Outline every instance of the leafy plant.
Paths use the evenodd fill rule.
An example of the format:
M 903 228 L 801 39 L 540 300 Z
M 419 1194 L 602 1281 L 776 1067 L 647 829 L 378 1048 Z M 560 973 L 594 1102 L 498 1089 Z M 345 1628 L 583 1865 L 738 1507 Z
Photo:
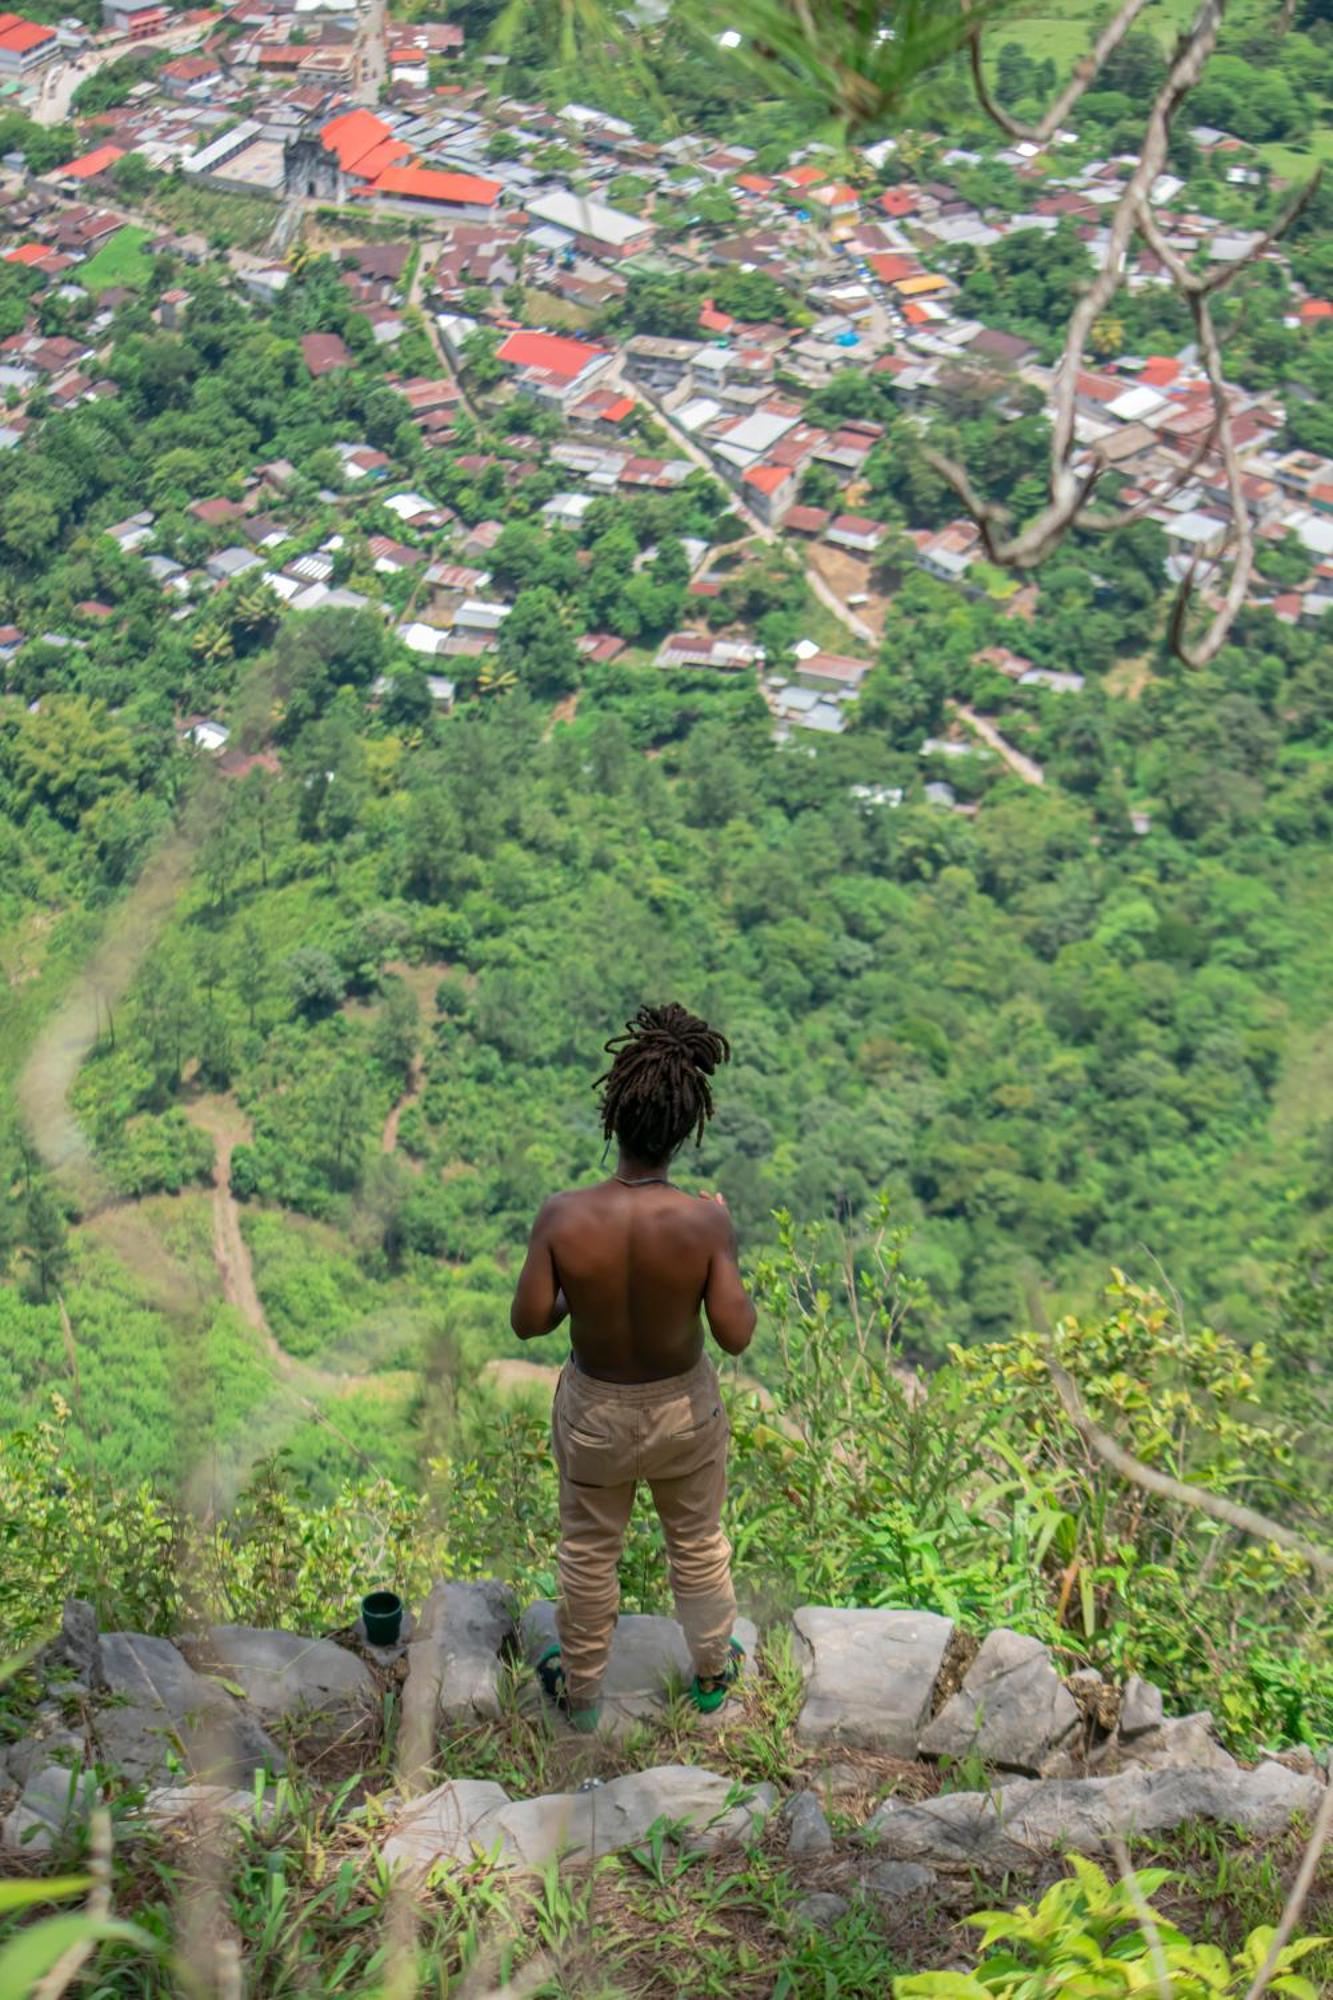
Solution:
M 1036 1905 L 974 1913 L 964 1920 L 981 1930 L 984 1956 L 973 1972 L 943 1971 L 912 1974 L 894 1979 L 894 2000 L 1045 2000 L 1045 1996 L 1077 1993 L 1081 2000 L 1128 2000 L 1128 1996 L 1170 1993 L 1173 2000 L 1223 2000 L 1244 1994 L 1266 1959 L 1275 1935 L 1271 1927 L 1256 1928 L 1232 1957 L 1213 1945 L 1197 1944 L 1151 1908 L 1149 1900 L 1170 1878 L 1166 1870 L 1148 1869 L 1113 1882 L 1091 1861 L 1072 1855 L 1070 1877 L 1055 1884 Z M 1270 1989 L 1292 2000 L 1320 2000 L 1315 1985 L 1294 1969 L 1326 1940 L 1305 1937 L 1282 1949 Z

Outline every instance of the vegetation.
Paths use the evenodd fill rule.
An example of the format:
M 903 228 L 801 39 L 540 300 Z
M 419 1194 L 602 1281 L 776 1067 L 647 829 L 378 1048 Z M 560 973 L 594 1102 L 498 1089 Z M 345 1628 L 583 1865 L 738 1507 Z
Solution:
M 965 462 L 983 499 L 1034 511 L 1048 447 L 1047 412 L 1018 378 L 958 368 L 923 417 L 891 377 L 848 368 L 807 401 L 811 421 L 881 426 L 850 503 L 886 528 L 870 574 L 889 611 L 851 726 L 839 737 L 781 742 L 751 672 L 661 670 L 656 650 L 682 624 L 752 640 L 793 673 L 802 641 L 852 646 L 789 552 L 754 540 L 707 473 L 551 520 L 562 419 L 510 390 L 494 325 L 469 338 L 449 443 L 427 445 L 394 381 L 442 372 L 419 317 L 386 352 L 329 260 L 298 247 L 285 291 L 261 306 L 217 262 L 185 269 L 130 226 L 79 272 L 88 294 L 124 290 L 97 358 L 118 393 L 60 411 L 35 391 L 22 444 L 0 456 L 0 620 L 22 630 L 0 704 L 0 1623 L 25 1652 L 68 1592 L 91 1597 L 104 1624 L 188 1635 L 211 1617 L 345 1634 L 362 1590 L 385 1577 L 418 1602 L 435 1576 L 505 1576 L 525 1598 L 551 1593 L 556 1511 L 544 1412 L 505 1385 L 507 1299 L 527 1224 L 545 1192 L 601 1170 L 591 1083 L 603 1041 L 646 995 L 679 995 L 720 1023 L 736 1048 L 714 1126 L 679 1178 L 726 1192 L 765 1312 L 751 1372 L 727 1382 L 736 1435 L 729 1517 L 742 1596 L 769 1628 L 760 1670 L 711 1757 L 739 1783 L 809 1779 L 780 1621 L 800 1601 L 933 1607 L 973 1634 L 1011 1624 L 1114 1679 L 1139 1671 L 1215 1717 L 1235 1752 L 1326 1745 L 1333 1730 L 1333 1623 L 1303 1556 L 1108 1473 L 1070 1419 L 1049 1364 L 1066 1365 L 1088 1410 L 1143 1466 L 1328 1543 L 1329 1278 L 1333 672 L 1315 634 L 1251 607 L 1207 669 L 1173 659 L 1162 527 L 1073 533 L 1026 588 L 982 562 L 955 588 L 921 572 L 917 545 L 958 513 L 924 446 Z M 1130 1885 L 1077 1866 L 962 1947 L 949 1910 L 904 1929 L 860 1900 L 821 1935 L 793 1920 L 799 1881 L 775 1845 L 707 1869 L 661 1840 L 590 1875 L 504 1891 L 481 1864 L 422 1898 L 419 1966 L 437 1985 L 550 1961 L 543 1993 L 1019 1995 L 1152 1991 L 1246 1993 L 1280 1911 L 1296 1848 L 1209 1851 L 1192 1832 Z M 240 1835 L 217 1882 L 257 1994 L 388 1991 L 387 1888 L 367 1860 L 393 1776 L 397 1697 L 352 1777 L 297 1767 L 272 1820 Z M 672 17 L 602 76 L 539 8 L 507 11 L 506 93 L 630 111 L 643 131 L 742 135 L 768 173 L 811 136 L 808 106 Z M 1255 147 L 1255 187 L 1182 135 L 1171 157 L 1188 201 L 1240 228 L 1273 216 L 1277 158 L 1320 146 L 1333 75 L 1320 8 L 1297 6 L 1293 33 L 1268 49 L 1243 6 L 1194 109 Z M 99 1993 L 168 1993 L 189 1866 L 167 1840 L 121 1840 L 135 1798 L 113 1786 L 92 1850 L 55 1855 L 42 1900 L 81 1898 Z M 1284 446 L 1332 451 L 1333 336 L 1288 325 L 1289 278 L 1264 264 L 1217 310 L 1231 370 L 1246 387 L 1287 389 Z M 964 310 L 1049 354 L 1090 258 L 1081 229 L 1065 223 L 949 254 Z M 963 198 L 1022 214 L 1031 190 L 981 139 L 950 25 L 929 83 L 938 143 L 907 127 L 878 178 L 948 176 Z M 804 324 L 803 302 L 763 270 L 632 270 L 602 329 L 693 335 L 704 303 L 742 323 Z M 492 652 L 449 656 L 452 710 L 403 633 L 434 610 L 428 564 L 467 550 L 510 606 Z M 584 1776 L 532 1715 L 518 1671 L 501 1720 L 438 1745 L 445 1769 L 529 1789 Z M 1082 106 L 1071 161 L 1132 148 L 1178 7 L 1154 6 Z M 272 206 L 155 176 L 139 162 L 118 175 L 125 199 L 220 248 L 268 241 Z M 264 568 L 319 553 L 340 600 L 289 612 L 258 568 L 218 587 L 207 566 L 245 543 L 239 505 L 279 521 Z M 993 87 L 1023 117 L 1050 101 L 1063 50 L 1022 21 L 990 32 Z M 1178 301 L 1151 285 L 1112 302 L 1089 351 L 1174 354 L 1191 335 Z M 82 331 L 99 308 L 1 265 L 0 333 Z M 708 242 L 740 221 L 725 187 L 652 203 L 662 232 Z M 1291 271 L 1327 293 L 1332 195 L 1321 190 L 1295 225 Z M 626 1607 L 667 1608 L 661 1545 L 638 1520 L 623 1562 Z M 81 142 L 6 113 L 0 146 L 46 172 Z M 0 1954 L 74 1942 L 0 1889 Z M 1327 1944 L 1306 1938 L 1272 1989 L 1303 2000 L 1333 1979 Z M 1304 583 L 1315 558 L 1292 537 L 1259 557 L 1274 592 Z M 35 1685 L 21 1662 L 0 1689 L 0 1735 L 29 1726 Z M 979 711 L 1045 780 L 1030 785 L 957 717 Z M 629 1758 L 700 1754 L 675 1711 Z M 226 718 L 232 755 L 212 765 L 185 733 L 196 717 Z M 315 378 L 301 339 L 338 334 L 351 364 Z M 139 69 L 91 78 L 81 112 L 122 101 Z M 420 527 L 384 503 L 410 486 L 450 525 Z M 107 532 L 147 508 L 149 541 L 128 553 Z M 840 507 L 846 489 L 819 467 L 801 498 Z M 1013 655 L 1082 689 L 1014 678 Z M 457 15 L 478 43 L 492 9 L 476 0 Z M 637 449 L 668 452 L 664 431 L 636 418 Z M 578 157 L 551 142 L 536 165 L 568 173 Z M 178 328 L 154 313 L 179 288 L 190 296 Z M 623 175 L 610 192 L 633 209 L 647 185 Z M 1306 1923 L 1333 1925 L 1324 1887 Z

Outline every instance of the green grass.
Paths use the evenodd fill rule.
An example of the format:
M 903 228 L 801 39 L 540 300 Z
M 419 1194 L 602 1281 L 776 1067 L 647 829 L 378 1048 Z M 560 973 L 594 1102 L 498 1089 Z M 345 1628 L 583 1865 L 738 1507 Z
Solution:
M 1020 580 L 1011 572 L 1005 571 L 984 560 L 978 560 L 970 567 L 970 580 L 991 598 L 1001 602 L 1016 595 L 1021 586 Z
M 1333 125 L 1320 125 L 1314 129 L 1307 145 L 1291 145 L 1276 141 L 1261 145 L 1256 149 L 1259 156 L 1274 174 L 1286 180 L 1299 182 L 1308 179 L 1320 164 L 1333 159 Z
M 1006 42 L 1018 43 L 1036 60 L 1052 57 L 1062 73 L 1087 50 L 1090 40 L 1090 22 L 1102 13 L 1097 0 L 1068 0 L 1064 6 L 1051 6 L 1047 0 L 1039 0 L 1019 18 L 1009 19 L 1002 12 L 987 33 L 988 68 L 993 68 L 1000 47 Z M 1166 48 L 1171 45 L 1178 30 L 1191 19 L 1196 10 L 1196 0 L 1154 0 L 1144 14 L 1142 25 L 1155 33 Z M 1233 29 L 1251 9 L 1243 3 L 1228 16 Z
M 229 247 L 259 250 L 271 236 L 279 215 L 278 204 L 263 198 L 168 182 L 153 192 L 148 206 L 179 231 L 200 233 Z
M 137 225 L 125 225 L 100 248 L 79 272 L 79 280 L 89 291 L 98 292 L 114 287 L 139 288 L 148 283 L 152 273 L 152 261 L 146 247 L 152 239 L 151 231 Z

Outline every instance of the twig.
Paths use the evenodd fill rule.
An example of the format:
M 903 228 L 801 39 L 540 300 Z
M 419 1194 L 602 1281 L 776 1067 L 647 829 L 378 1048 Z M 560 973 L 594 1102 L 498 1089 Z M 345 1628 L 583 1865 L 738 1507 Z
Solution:
M 84 1915 L 90 1920 L 90 1934 L 71 1945 L 46 1975 L 32 1990 L 31 2000 L 59 2000 L 96 1949 L 99 1941 L 95 1927 L 105 1923 L 110 1913 L 112 1889 L 112 1831 L 110 1814 L 105 1806 L 98 1806 L 91 1816 L 89 1867 L 92 1883 L 84 1907 Z
M 1088 1448 L 1121 1477 L 1161 1497 L 1205 1513 L 1224 1524 L 1263 1541 L 1273 1542 L 1296 1553 L 1324 1578 L 1333 1580 L 1333 1555 L 1313 1545 L 1292 1530 L 1252 1509 L 1156 1470 L 1131 1455 L 1087 1416 L 1074 1381 L 1049 1348 L 1045 1358 L 1054 1386 L 1068 1418 Z
M 1123 1838 L 1117 1831 L 1111 1835 L 1111 1846 L 1121 1880 L 1131 1904 L 1151 1960 L 1159 2000 L 1173 2000 L 1174 1989 L 1155 1918 L 1142 1893 Z
M 1281 1954 L 1288 1944 L 1299 1921 L 1325 1847 L 1333 1833 L 1333 1775 L 1327 1775 L 1324 1793 L 1303 1858 L 1270 1945 L 1269 1951 L 1245 1996 L 1245 2000 L 1262 2000 L 1277 1969 Z
M 1011 137 L 1042 145 L 1057 132 L 1081 96 L 1100 73 L 1111 53 L 1121 44 L 1148 0 L 1128 0 L 1107 25 L 1089 53 L 1076 64 L 1068 84 L 1034 127 L 1028 127 L 999 105 L 986 85 L 982 55 L 982 32 L 979 24 L 972 29 L 968 41 L 972 75 L 979 103 L 985 112 Z M 970 0 L 964 0 L 963 13 L 971 13 Z

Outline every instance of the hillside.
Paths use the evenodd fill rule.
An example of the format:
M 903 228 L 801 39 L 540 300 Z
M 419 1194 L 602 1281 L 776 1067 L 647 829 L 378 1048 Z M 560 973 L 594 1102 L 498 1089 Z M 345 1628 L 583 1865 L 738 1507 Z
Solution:
M 969 2000 L 1330 1991 L 1333 1662 L 1328 1240 L 1333 1204 L 1333 188 L 1333 26 L 1325 0 L 1124 0 L 1120 6 L 772 10 L 751 0 L 725 25 L 680 4 L 638 22 L 588 4 L 148 12 L 107 4 L 107 27 L 12 19 L 0 39 L 0 1630 L 0 1995 L 384 1996 Z M 749 1666 L 718 1722 L 695 1714 L 658 1525 L 640 1508 L 622 1556 L 612 1727 L 578 1739 L 539 1692 L 560 1524 L 549 1411 L 565 1338 L 517 1339 L 509 1303 L 540 1204 L 609 1170 L 594 1081 L 635 1010 L 672 999 L 702 1013 L 731 1044 L 712 1122 L 674 1161 L 680 1187 L 724 1195 L 759 1318 L 755 1344 L 721 1371 L 731 1434 L 726 1513 Z M 377 1586 L 406 1602 L 403 1643 L 373 1648 L 357 1615 Z

